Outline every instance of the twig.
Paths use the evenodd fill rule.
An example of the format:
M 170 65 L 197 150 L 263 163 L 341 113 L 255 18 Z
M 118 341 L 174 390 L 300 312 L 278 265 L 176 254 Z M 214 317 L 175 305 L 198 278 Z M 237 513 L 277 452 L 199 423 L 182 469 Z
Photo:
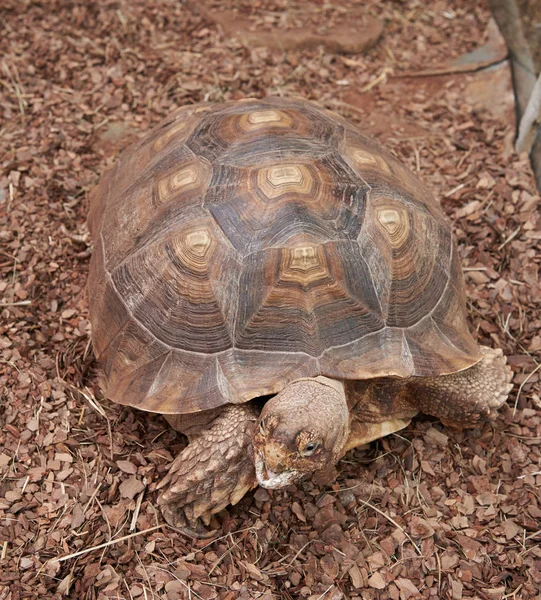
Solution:
M 0 307 L 22 306 L 26 306 L 31 305 L 32 302 L 29 300 L 25 300 L 21 301 L 9 302 L 4 302 L 0 303 Z
M 150 578 L 147 569 L 145 565 L 142 561 L 136 549 L 135 552 L 135 556 L 136 556 L 142 571 L 143 571 L 145 577 L 152 595 L 153 600 L 154 598 L 154 592 Z M 147 588 L 143 587 L 144 592 L 145 600 L 147 599 L 146 589 Z
M 393 70 L 388 67 L 384 67 L 380 74 L 374 79 L 360 90 L 361 93 L 365 93 L 367 92 L 379 84 L 386 81 L 388 73 L 389 73 Z
M 140 493 L 137 498 L 136 502 L 136 506 L 132 516 L 132 518 L 129 530 L 132 531 L 136 530 L 137 521 L 139 514 L 144 494 L 145 494 L 146 489 L 145 489 L 140 492 Z
M 309 545 L 316 540 L 310 540 L 304 544 L 298 551 L 290 562 L 286 565 L 285 566 L 286 569 L 290 567 L 296 559 L 308 545 Z M 281 563 L 288 558 L 288 555 L 285 556 L 278 560 L 276 564 L 280 564 Z
M 96 486 L 85 506 L 82 511 L 83 514 L 85 514 L 89 507 L 92 502 L 96 496 L 103 482 L 104 481 L 100 481 Z
M 525 540 L 526 541 L 535 537 L 541 534 L 541 530 L 539 530 L 535 532 L 524 538 Z
M 110 540 L 99 545 L 84 549 L 75 553 L 58 558 L 51 559 L 51 562 L 62 562 L 88 553 L 97 550 L 108 547 L 132 538 L 138 536 L 146 534 L 166 526 L 167 525 L 162 523 L 156 526 L 149 528 L 145 530 L 126 535 L 114 540 Z
M 57 371 L 59 379 L 64 386 L 77 393 L 85 399 L 91 407 L 103 417 L 105 418 L 107 425 L 109 440 L 110 457 L 112 461 L 114 457 L 113 441 L 111 424 L 110 420 L 105 411 L 91 391 L 86 387 L 82 390 L 72 384 L 67 382 L 60 376 L 58 366 Z
M 174 573 L 169 570 L 166 569 L 158 566 L 158 569 L 171 575 L 182 585 L 187 589 L 190 596 L 189 596 L 191 599 L 191 594 L 193 594 L 198 598 L 202 600 L 204 599 L 198 594 L 187 584 Z M 209 582 L 205 582 L 209 585 L 213 585 Z
M 330 585 L 316 600 L 322 600 L 327 593 L 334 585 L 334 583 Z
M 482 71 L 499 64 L 503 63 L 507 57 L 500 58 L 498 57 L 488 61 L 473 65 L 467 64 L 450 66 L 438 69 L 430 69 L 413 72 L 400 73 L 392 76 L 393 79 L 400 79 L 434 77 L 438 77 L 446 75 L 450 75 L 472 73 L 476 73 Z
M 240 542 L 240 540 L 238 541 L 233 543 L 233 545 L 231 546 L 219 557 L 217 559 L 214 563 L 208 574 L 208 577 L 210 577 L 214 571 L 226 556 L 232 552 L 234 548 L 238 546 Z
M 535 472 L 525 474 L 518 477 L 518 479 L 523 479 L 526 477 L 530 476 L 534 476 L 541 475 L 541 471 L 533 471 Z
M 504 247 L 517 236 L 521 229 L 521 228 L 520 224 L 509 236 L 497 249 L 499 251 Z
M 213 539 L 200 549 L 202 551 L 204 550 L 215 543 L 235 534 L 241 533 L 252 530 L 255 530 L 253 526 L 248 527 L 244 528 L 231 532 L 230 532 L 222 536 Z M 174 528 L 172 527 L 173 530 L 177 531 L 181 531 L 181 529 Z
M 522 588 L 524 584 L 522 582 L 514 591 L 504 595 L 503 597 L 502 595 L 502 600 L 506 600 L 508 598 L 516 598 L 516 596 L 518 593 Z
M 445 194 L 444 193 L 444 198 L 447 198 L 451 196 L 456 192 L 462 189 L 466 186 L 466 183 L 461 183 L 454 188 L 449 191 Z
M 541 369 L 541 363 L 537 365 L 537 366 L 526 378 L 520 385 L 518 390 L 517 395 L 514 406 L 513 416 L 515 416 L 518 405 L 518 403 L 522 390 L 524 386 L 531 378 L 535 373 Z

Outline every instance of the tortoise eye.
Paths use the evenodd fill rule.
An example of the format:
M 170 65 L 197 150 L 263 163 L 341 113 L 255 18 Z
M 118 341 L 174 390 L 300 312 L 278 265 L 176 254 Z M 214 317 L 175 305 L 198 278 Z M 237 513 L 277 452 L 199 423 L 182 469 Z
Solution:
M 309 457 L 313 455 L 320 445 L 320 441 L 314 441 L 307 444 L 300 450 L 300 454 L 305 457 Z
M 260 421 L 259 426 L 259 430 L 262 435 L 266 435 L 266 430 L 264 421 Z

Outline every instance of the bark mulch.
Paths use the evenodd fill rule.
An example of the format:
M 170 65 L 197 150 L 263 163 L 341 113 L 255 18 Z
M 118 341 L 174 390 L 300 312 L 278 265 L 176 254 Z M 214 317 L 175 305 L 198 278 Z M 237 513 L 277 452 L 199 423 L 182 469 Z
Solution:
M 541 235 L 540 203 L 527 159 L 513 153 L 514 124 L 505 51 L 498 55 L 485 1 L 463 0 L 303 3 L 316 33 L 326 33 L 316 19 L 342 19 L 338 6 L 355 6 L 383 25 L 383 34 L 367 54 L 336 54 L 318 47 L 287 51 L 250 46 L 186 4 L 171 0 L 3 0 L 0 10 L 0 500 L 0 599 L 46 598 L 285 599 L 337 600 L 433 598 L 534 599 L 541 590 L 541 327 L 539 271 Z M 202 100 L 217 100 L 290 93 L 320 101 L 379 137 L 436 192 L 453 223 L 465 269 L 472 326 L 480 342 L 504 348 L 515 372 L 514 391 L 496 423 L 458 432 L 430 418 L 418 418 L 406 430 L 347 454 L 332 488 L 312 482 L 274 492 L 258 489 L 218 516 L 215 538 L 195 541 L 164 525 L 155 503 L 155 487 L 186 440 L 168 429 L 163 418 L 114 405 L 102 397 L 90 346 L 85 287 L 90 251 L 85 223 L 88 192 L 120 149 L 177 106 Z M 276 13 L 300 2 L 219 2 L 223 10 L 238 10 L 255 28 L 303 22 L 298 12 L 277 23 Z M 484 45 L 484 53 L 462 56 Z

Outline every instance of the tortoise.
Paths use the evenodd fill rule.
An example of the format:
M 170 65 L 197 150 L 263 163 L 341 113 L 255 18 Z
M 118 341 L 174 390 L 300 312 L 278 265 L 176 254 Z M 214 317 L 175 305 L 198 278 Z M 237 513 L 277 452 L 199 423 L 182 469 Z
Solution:
M 160 487 L 158 502 L 167 521 L 175 526 L 198 523 L 241 499 L 252 487 L 280 488 L 335 465 L 348 450 L 404 428 L 418 412 L 438 417 L 444 424 L 462 426 L 493 418 L 511 390 L 511 371 L 501 350 L 477 345 L 469 330 L 461 265 L 449 223 L 436 199 L 406 167 L 345 119 L 306 100 L 271 97 L 214 104 L 204 103 L 181 107 L 126 151 L 92 191 L 89 224 L 94 243 L 88 286 L 93 348 L 103 371 L 107 396 L 115 402 L 164 415 L 173 427 L 187 436 L 190 443 L 174 460 Z

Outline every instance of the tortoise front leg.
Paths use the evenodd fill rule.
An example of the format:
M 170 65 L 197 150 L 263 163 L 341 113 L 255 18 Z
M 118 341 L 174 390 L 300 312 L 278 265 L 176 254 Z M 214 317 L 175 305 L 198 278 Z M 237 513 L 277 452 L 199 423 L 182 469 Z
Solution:
M 505 402 L 512 387 L 511 380 L 513 374 L 501 349 L 481 347 L 482 359 L 472 367 L 457 373 L 430 378 L 412 378 L 407 384 L 407 390 L 410 401 L 423 413 L 438 417 L 444 424 L 461 427 L 473 425 L 481 419 L 489 420 L 494 418 L 499 407 Z
M 172 415 L 167 418 L 172 426 L 188 436 L 190 444 L 176 457 L 167 474 L 157 487 L 164 490 L 158 498 L 158 504 L 166 521 L 172 526 L 181 528 L 194 526 L 199 518 L 208 526 L 211 515 L 220 511 L 230 504 L 235 504 L 252 488 L 256 485 L 256 480 L 252 448 L 252 434 L 258 418 L 258 411 L 249 404 L 223 406 L 216 410 L 194 415 Z

